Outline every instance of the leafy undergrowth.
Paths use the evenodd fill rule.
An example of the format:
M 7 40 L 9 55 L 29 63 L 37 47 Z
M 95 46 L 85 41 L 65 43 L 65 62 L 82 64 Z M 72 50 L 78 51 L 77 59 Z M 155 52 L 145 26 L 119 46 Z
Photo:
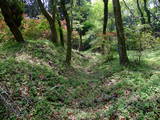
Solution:
M 149 120 L 158 119 L 160 114 L 160 64 L 159 60 L 160 56 L 160 50 L 149 50 L 144 52 L 145 56 L 143 62 L 139 65 L 132 65 L 126 68 L 119 65 L 117 58 L 110 62 L 102 62 L 99 54 L 89 53 L 86 52 L 82 53 L 75 51 L 73 52 L 72 67 L 67 67 L 64 65 L 65 57 L 65 51 L 60 47 L 56 47 L 48 41 L 43 41 L 29 41 L 24 44 L 13 43 L 9 42 L 5 43 L 0 46 L 0 93 L 6 91 L 9 97 L 8 99 L 12 99 L 11 108 L 5 108 L 7 105 L 0 104 L 0 119 L 16 119 L 17 115 L 19 119 L 42 120 L 105 120 L 109 119 L 114 120 L 119 119 L 123 120 L 128 119 L 137 119 L 141 120 L 145 119 Z M 17 107 L 13 110 L 14 103 Z

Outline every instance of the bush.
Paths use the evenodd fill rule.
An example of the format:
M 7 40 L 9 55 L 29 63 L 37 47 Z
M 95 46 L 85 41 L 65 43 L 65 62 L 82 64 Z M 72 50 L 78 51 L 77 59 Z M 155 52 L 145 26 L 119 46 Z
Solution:
M 127 37 L 126 41 L 126 45 L 128 50 L 132 50 L 136 52 L 135 53 L 134 56 L 133 56 L 137 63 L 140 63 L 141 58 L 143 54 L 142 53 L 143 51 L 147 49 L 154 48 L 158 45 L 159 45 L 160 41 L 159 43 L 159 38 L 156 38 L 154 37 L 152 32 L 150 26 L 146 25 L 140 25 L 134 28 L 125 28 L 126 36 Z
M 42 18 L 43 19 L 25 19 L 24 22 L 23 33 L 25 38 L 30 39 L 35 39 L 44 38 L 48 38 L 49 36 L 49 26 L 47 22 L 47 20 L 46 20 Z

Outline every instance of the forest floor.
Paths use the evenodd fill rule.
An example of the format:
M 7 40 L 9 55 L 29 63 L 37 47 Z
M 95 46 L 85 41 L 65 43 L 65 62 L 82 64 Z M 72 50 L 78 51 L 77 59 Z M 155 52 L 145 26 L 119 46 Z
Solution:
M 30 41 L 24 45 L 16 43 L 5 43 L 0 46 L 0 92 L 2 96 L 6 92 L 5 98 L 9 104 L 4 105 L 0 104 L 0 119 L 16 119 L 16 115 L 23 120 L 27 119 L 32 120 L 102 120 L 117 120 L 115 119 L 123 120 L 127 119 L 148 120 L 158 120 L 160 116 L 160 49 L 144 50 L 141 64 L 135 64 L 131 62 L 131 65 L 127 67 L 123 67 L 119 65 L 117 56 L 111 61 L 107 62 L 102 59 L 101 55 L 96 53 L 73 51 L 72 67 L 66 67 L 63 63 L 65 59 L 65 53 L 62 48 L 56 47 L 49 42 L 45 41 L 41 42 L 34 41 Z M 133 51 L 129 51 L 130 59 L 133 62 Z M 14 113 L 7 117 L 8 111 Z M 7 107 L 7 109 L 3 108 Z

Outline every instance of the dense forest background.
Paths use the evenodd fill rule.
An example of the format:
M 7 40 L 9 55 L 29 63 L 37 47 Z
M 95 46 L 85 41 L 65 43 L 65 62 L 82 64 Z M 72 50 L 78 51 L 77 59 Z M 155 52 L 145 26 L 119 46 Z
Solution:
M 160 25 L 160 0 L 0 0 L 0 120 L 91 120 L 159 120 L 160 116 Z

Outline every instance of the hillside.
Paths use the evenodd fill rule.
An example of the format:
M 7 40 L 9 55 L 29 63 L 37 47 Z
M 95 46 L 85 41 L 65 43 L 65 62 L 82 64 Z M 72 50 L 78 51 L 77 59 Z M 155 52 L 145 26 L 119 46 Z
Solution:
M 46 120 L 89 120 L 120 119 L 139 119 L 158 120 L 160 113 L 160 81 L 159 83 L 160 75 L 160 64 L 159 60 L 160 56 L 160 50 L 158 49 L 144 51 L 143 62 L 139 65 L 134 64 L 127 67 L 123 67 L 118 64 L 118 58 L 116 57 L 110 62 L 105 62 L 98 53 L 83 52 L 73 51 L 72 66 L 70 67 L 64 65 L 65 57 L 65 51 L 60 47 L 56 47 L 50 42 L 46 40 L 40 41 L 42 40 L 33 41 L 29 40 L 24 44 L 13 42 L 6 42 L 0 45 L 0 51 L 0 97 L 3 96 L 5 104 L 1 104 L 0 109 L 0 119 L 15 119 L 18 117 L 19 119 Z M 132 52 L 128 53 L 132 56 Z
M 160 29 L 160 0 L 0 0 L 0 120 L 160 120 Z

